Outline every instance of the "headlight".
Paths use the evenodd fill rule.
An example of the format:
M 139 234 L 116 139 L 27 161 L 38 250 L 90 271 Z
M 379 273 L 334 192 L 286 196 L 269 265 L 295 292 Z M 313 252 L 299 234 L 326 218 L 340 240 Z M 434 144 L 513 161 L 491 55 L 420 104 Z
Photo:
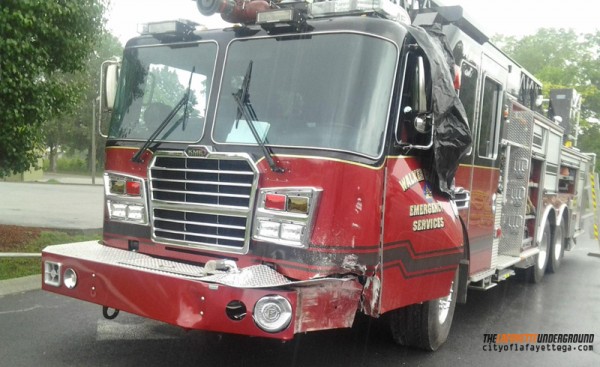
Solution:
M 260 190 L 253 232 L 253 238 L 255 239 L 287 246 L 302 247 L 308 247 L 309 240 L 312 230 L 320 195 L 322 190 L 317 188 L 307 187 L 287 187 L 285 188 L 266 188 Z
M 145 192 L 145 181 L 140 178 L 112 173 L 105 173 L 105 190 L 109 216 L 110 220 L 117 221 L 140 224 L 147 224 L 148 220 Z
M 68 289 L 72 289 L 76 287 L 78 279 L 77 274 L 74 269 L 68 267 L 65 271 L 63 279 L 63 283 Z
M 258 234 L 263 237 L 275 238 L 275 239 L 279 238 L 280 227 L 280 223 L 268 221 L 264 220 L 265 221 L 259 221 Z
M 142 206 L 136 205 L 128 205 L 127 208 L 127 219 L 137 221 L 144 221 L 145 219 L 144 214 L 146 209 Z
M 305 227 L 303 225 L 284 223 L 281 225 L 281 229 L 280 238 L 285 240 L 294 241 L 300 241 L 302 237 L 303 231 Z
M 120 203 L 116 203 L 109 201 L 108 203 L 109 207 L 109 211 L 111 218 L 121 219 L 125 219 L 127 216 L 127 205 L 125 204 Z

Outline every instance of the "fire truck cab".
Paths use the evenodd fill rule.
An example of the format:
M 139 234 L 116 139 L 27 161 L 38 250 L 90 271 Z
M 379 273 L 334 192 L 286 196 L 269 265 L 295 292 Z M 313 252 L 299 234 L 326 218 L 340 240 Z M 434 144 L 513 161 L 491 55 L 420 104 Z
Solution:
M 352 326 L 356 311 L 375 317 L 386 314 L 397 343 L 435 350 L 447 339 L 456 301 L 466 302 L 467 288 L 488 289 L 523 267 L 538 282 L 546 270 L 557 271 L 565 251 L 581 231 L 583 197 L 594 159 L 563 144 L 564 129 L 535 111 L 541 85 L 521 67 L 489 43 L 487 37 L 465 17 L 460 7 L 441 7 L 437 2 L 349 1 L 282 2 L 217 0 L 197 2 L 202 14 L 218 13 L 237 25 L 212 31 L 183 21 L 148 24 L 143 35 L 127 42 L 120 68 L 104 68 L 104 87 L 119 84 L 100 93 L 112 113 L 106 148 L 104 228 L 102 241 L 52 246 L 43 251 L 43 289 L 103 306 L 104 317 L 112 318 L 121 310 L 187 328 L 289 340 L 297 333 Z

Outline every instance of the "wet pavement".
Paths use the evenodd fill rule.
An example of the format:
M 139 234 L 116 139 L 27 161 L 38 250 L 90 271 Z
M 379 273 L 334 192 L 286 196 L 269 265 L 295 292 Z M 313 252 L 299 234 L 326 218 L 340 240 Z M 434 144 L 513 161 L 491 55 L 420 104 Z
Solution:
M 313 332 L 299 335 L 292 341 L 284 343 L 276 340 L 194 331 L 189 331 L 122 312 L 114 321 L 104 320 L 99 306 L 37 290 L 0 297 L 0 361 L 6 366 L 120 366 L 143 365 L 147 367 L 158 366 L 320 366 L 332 367 L 369 366 L 385 367 L 408 366 L 501 366 L 514 365 L 563 366 L 600 366 L 600 258 L 587 256 L 588 252 L 600 252 L 597 242 L 580 237 L 579 245 L 574 251 L 566 252 L 564 263 L 557 274 L 547 274 L 541 284 L 528 284 L 512 277 L 487 292 L 469 291 L 467 304 L 457 306 L 448 342 L 434 353 L 399 347 L 392 343 L 384 318 L 377 320 L 359 316 L 352 329 Z M 526 333 L 585 333 L 594 334 L 595 342 L 583 345 L 589 350 L 578 350 L 579 345 L 572 345 L 573 350 L 539 351 L 494 350 L 484 339 L 485 334 Z

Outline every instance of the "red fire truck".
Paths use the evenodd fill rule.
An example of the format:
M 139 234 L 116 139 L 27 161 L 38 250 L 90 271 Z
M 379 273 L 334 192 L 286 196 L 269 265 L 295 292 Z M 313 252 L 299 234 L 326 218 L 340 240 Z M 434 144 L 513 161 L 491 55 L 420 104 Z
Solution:
M 535 282 L 559 268 L 565 250 L 572 248 L 590 208 L 585 203 L 595 158 L 563 145 L 573 137 L 575 93 L 558 93 L 551 102 L 555 116 L 562 113 L 562 125 L 541 115 L 541 85 L 533 76 L 491 44 L 457 6 L 442 6 L 439 1 L 343 0 L 305 2 L 267 2 L 263 0 L 198 0 L 198 9 L 205 15 L 217 13 L 235 25 L 212 31 L 183 20 L 148 24 L 142 35 L 127 42 L 121 62 L 105 64 L 101 100 L 112 112 L 106 148 L 104 228 L 102 241 L 49 246 L 43 252 L 43 290 L 102 305 L 104 317 L 114 318 L 120 310 L 187 328 L 290 340 L 296 333 L 352 326 L 357 311 L 373 317 L 387 314 L 394 339 L 401 344 L 435 350 L 447 339 L 456 302 L 466 302 L 467 288 L 486 290 L 519 271 Z

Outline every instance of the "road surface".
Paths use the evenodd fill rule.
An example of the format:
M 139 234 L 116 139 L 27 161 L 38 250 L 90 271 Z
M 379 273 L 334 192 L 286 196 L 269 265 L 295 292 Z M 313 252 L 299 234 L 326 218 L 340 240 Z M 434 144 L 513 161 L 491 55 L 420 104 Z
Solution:
M 44 184 L 40 183 L 22 183 L 0 182 L 0 224 L 63 229 L 95 229 L 102 228 L 103 222 L 103 187 L 99 185 Z
M 513 278 L 486 292 L 469 291 L 467 305 L 458 305 L 448 343 L 434 353 L 398 347 L 392 343 L 384 321 L 359 317 L 352 329 L 315 332 L 297 336 L 293 341 L 285 343 L 274 340 L 184 330 L 124 313 L 112 321 L 102 319 L 101 307 L 37 290 L 0 297 L 0 364 L 7 366 L 161 366 L 325 366 L 329 367 L 342 366 L 513 366 L 517 365 L 558 366 L 600 366 L 600 258 L 586 256 L 589 251 L 600 252 L 597 242 L 580 240 L 579 247 L 568 253 L 558 274 L 547 274 L 542 283 L 537 285 L 523 283 Z M 484 333 L 594 333 L 593 351 L 548 352 L 485 351 Z

